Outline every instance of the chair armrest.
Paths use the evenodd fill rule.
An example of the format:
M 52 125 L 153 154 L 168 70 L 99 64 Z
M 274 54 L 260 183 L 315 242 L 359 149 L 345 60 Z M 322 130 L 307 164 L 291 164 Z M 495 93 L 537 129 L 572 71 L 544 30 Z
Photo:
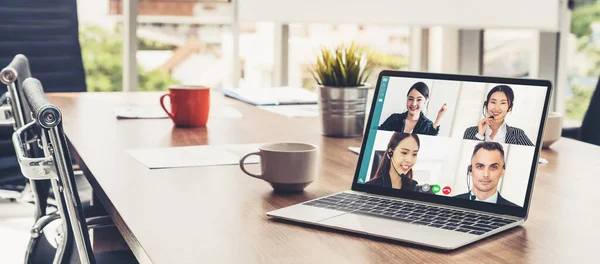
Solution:
M 111 216 L 97 216 L 95 217 L 90 217 L 86 218 L 86 221 L 88 229 L 107 227 L 115 226 L 110 217 Z
M 3 105 L 7 103 L 9 95 L 9 92 L 8 91 L 0 95 L 0 105 Z
M 578 127 L 573 127 L 571 128 L 564 128 L 563 127 L 561 136 L 564 137 L 565 137 L 578 140 L 579 139 L 580 129 L 582 128 Z
M 34 237 L 38 237 L 42 232 L 42 231 L 49 223 L 53 221 L 62 218 L 59 216 L 61 215 L 56 212 L 40 217 L 34 224 L 31 231 L 31 235 Z
M 15 121 L 11 114 L 11 109 L 10 105 L 0 105 L 0 126 L 9 126 L 13 127 L 15 123 Z

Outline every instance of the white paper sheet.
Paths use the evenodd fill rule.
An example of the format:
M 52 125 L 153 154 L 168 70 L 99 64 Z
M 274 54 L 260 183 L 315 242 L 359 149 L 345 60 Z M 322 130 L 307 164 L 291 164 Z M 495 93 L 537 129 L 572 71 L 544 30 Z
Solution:
M 285 116 L 290 117 L 312 117 L 319 116 L 319 112 L 318 105 L 280 105 L 276 106 L 259 106 L 259 108 L 268 111 Z
M 360 154 L 360 147 L 353 147 L 349 146 L 348 149 L 353 152 L 357 154 Z
M 225 88 L 220 91 L 227 96 L 254 105 L 284 105 L 307 104 L 317 104 L 317 94 L 309 91 L 303 88 L 295 87 L 279 87 L 261 88 L 254 87 L 250 88 Z
M 152 119 L 169 118 L 162 108 L 155 107 L 149 106 L 125 106 L 113 109 L 114 115 L 119 119 Z M 216 108 L 211 108 L 209 112 L 209 118 L 242 118 L 243 114 L 236 109 L 231 107 L 220 107 Z
M 237 145 L 216 145 L 194 146 L 159 148 L 135 149 L 130 149 L 124 150 L 130 155 L 151 169 L 187 167 L 210 166 L 231 165 L 235 165 L 239 164 L 239 160 L 247 153 L 252 152 L 258 152 L 258 147 L 263 144 L 241 144 Z M 245 163 L 258 163 L 260 157 L 252 156 L 246 159 Z

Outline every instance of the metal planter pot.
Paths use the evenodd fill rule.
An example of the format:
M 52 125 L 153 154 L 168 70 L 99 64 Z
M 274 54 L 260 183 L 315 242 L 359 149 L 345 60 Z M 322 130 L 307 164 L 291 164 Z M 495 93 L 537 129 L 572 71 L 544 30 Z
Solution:
M 318 86 L 319 92 L 319 102 L 321 111 L 322 131 L 324 136 L 339 137 L 355 137 L 362 136 L 364 129 L 365 122 L 366 104 L 369 89 L 371 86 L 367 84 L 359 87 L 338 87 Z

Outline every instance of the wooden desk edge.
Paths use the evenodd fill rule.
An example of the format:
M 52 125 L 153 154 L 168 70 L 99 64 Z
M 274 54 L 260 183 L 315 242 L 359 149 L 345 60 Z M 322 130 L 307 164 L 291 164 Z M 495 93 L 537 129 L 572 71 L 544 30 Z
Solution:
M 68 144 L 71 146 L 72 155 L 83 172 L 86 178 L 90 184 L 93 190 L 93 195 L 97 197 L 100 201 L 108 213 L 110 217 L 128 245 L 139 262 L 140 263 L 153 263 L 148 255 L 141 245 L 141 244 L 133 234 L 131 230 L 124 221 L 110 200 L 89 169 L 83 160 L 82 160 L 74 146 L 67 137 Z

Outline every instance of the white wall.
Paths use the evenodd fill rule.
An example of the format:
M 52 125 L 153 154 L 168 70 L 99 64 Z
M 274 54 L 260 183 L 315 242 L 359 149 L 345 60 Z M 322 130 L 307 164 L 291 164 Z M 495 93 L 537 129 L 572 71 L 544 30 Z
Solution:
M 509 151 L 507 155 L 506 168 L 504 179 L 500 188 L 502 196 L 508 200 L 523 207 L 532 163 L 532 158 L 534 154 L 535 148 L 531 147 L 516 145 L 510 145 Z
M 455 115 L 455 111 L 458 104 L 458 95 L 461 82 L 453 81 L 445 81 L 435 80 L 431 86 L 429 107 L 426 116 L 435 123 L 438 113 L 443 104 L 446 103 L 448 108 L 441 120 L 440 125 L 440 131 L 439 136 L 450 136 L 451 127 L 453 116 Z
M 455 176 L 454 169 L 460 158 L 456 155 L 456 151 L 461 145 L 462 140 L 454 138 L 418 135 L 421 143 L 417 162 L 414 168 L 414 179 L 418 181 L 421 184 L 427 183 L 431 185 L 436 184 L 440 185 L 441 187 L 448 186 L 452 187 Z M 437 195 L 443 195 L 441 192 Z
M 485 98 L 487 91 L 485 90 L 486 84 L 484 83 L 466 82 L 462 82 L 459 91 L 459 102 L 456 107 L 455 115 L 453 116 L 453 120 L 451 134 L 452 137 L 462 138 L 466 128 L 478 124 L 472 120 L 478 120 L 482 118 L 482 108 L 483 100 L 480 98 Z
M 279 0 L 241 0 L 239 4 L 239 16 L 241 21 L 268 21 L 285 22 L 359 23 L 390 24 L 416 26 L 443 26 L 467 29 L 472 28 L 527 28 L 557 31 L 559 23 L 559 0 L 505 0 L 501 1 L 485 0 L 423 0 L 419 1 L 405 0 L 326 0 L 283 1 Z M 338 10 L 343 6 L 343 12 L 332 12 L 329 10 Z
M 386 97 L 382 109 L 379 126 L 391 115 L 395 113 L 402 113 L 406 111 L 406 103 L 408 90 L 415 83 L 421 81 L 427 84 L 430 89 L 430 97 L 429 103 L 423 112 L 433 123 L 437 117 L 438 112 L 443 104 L 447 102 L 448 108 L 441 121 L 440 126 L 440 131 L 439 136 L 450 136 L 452 118 L 454 115 L 460 84 L 460 82 L 410 78 L 396 77 L 391 77 L 387 87 Z

